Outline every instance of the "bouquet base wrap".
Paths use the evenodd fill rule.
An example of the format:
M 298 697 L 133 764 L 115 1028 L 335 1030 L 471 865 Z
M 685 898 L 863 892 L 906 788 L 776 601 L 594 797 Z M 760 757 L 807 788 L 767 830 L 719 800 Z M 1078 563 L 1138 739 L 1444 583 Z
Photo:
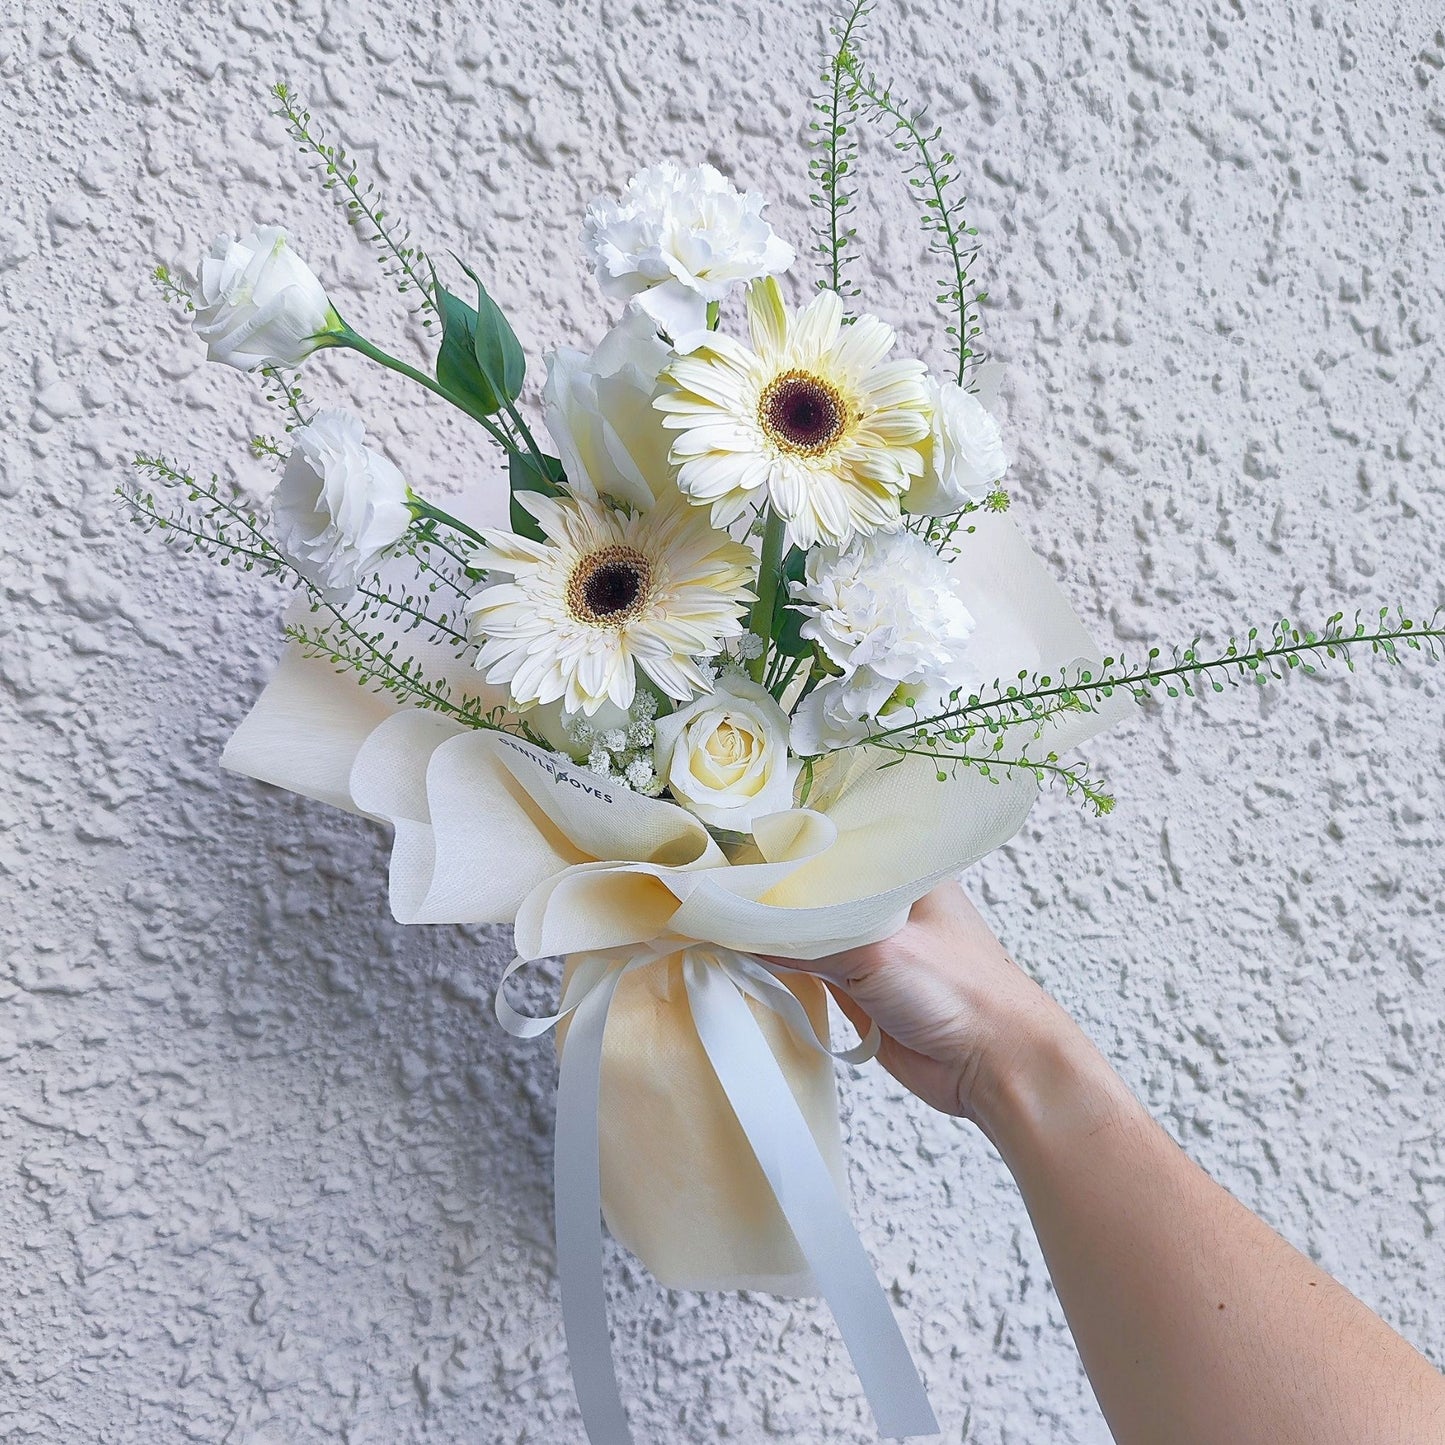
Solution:
M 816 1293 L 816 1284 L 707 1057 L 692 1018 L 681 952 L 655 961 L 622 978 L 611 1002 L 603 1048 L 598 1116 L 603 1217 L 613 1237 L 641 1258 L 663 1286 L 683 1289 L 748 1288 L 789 1296 Z M 847 1195 L 833 1061 L 805 1044 L 778 1012 L 751 1001 L 749 1007 L 809 1127 L 840 1197 Z M 828 1036 L 825 988 L 813 977 L 795 973 L 785 980 L 820 1037 Z M 558 1027 L 559 1050 L 566 1048 L 566 1022 Z M 567 980 L 574 976 L 579 957 L 568 959 Z
M 390 907 L 402 923 L 513 923 L 518 956 L 497 991 L 498 1018 L 524 1038 L 562 1026 L 555 1153 L 558 1265 L 567 1338 L 583 1418 L 593 1445 L 626 1445 L 631 1440 L 611 1363 L 601 1268 L 603 1209 L 614 1232 L 667 1285 L 822 1293 L 834 1313 L 882 1432 L 894 1439 L 936 1433 L 937 1426 L 896 1322 L 847 1214 L 824 998 L 816 980 L 761 962 L 761 955 L 806 960 L 888 937 L 923 893 L 1009 839 L 1024 822 L 1037 788 L 1028 772 L 957 770 L 941 783 L 934 760 L 856 750 L 823 759 L 806 803 L 755 821 L 751 839 L 725 852 L 694 815 L 671 803 L 634 794 L 510 733 L 469 728 L 441 713 L 399 706 L 292 648 L 222 758 L 231 769 L 388 823 L 393 831 Z M 956 575 L 979 626 L 971 644 L 980 677 L 1003 677 L 1098 657 L 1050 575 L 1005 518 L 980 516 L 976 532 L 961 539 Z M 568 959 L 558 1012 L 540 1019 L 522 1015 L 506 997 L 506 979 L 531 960 Z M 1065 713 L 1020 740 L 1035 754 L 1064 751 L 1105 724 L 1107 715 Z M 495 702 L 466 664 L 408 638 L 409 651 L 457 692 Z M 876 1044 L 872 1038 L 834 1057 L 859 1060 Z

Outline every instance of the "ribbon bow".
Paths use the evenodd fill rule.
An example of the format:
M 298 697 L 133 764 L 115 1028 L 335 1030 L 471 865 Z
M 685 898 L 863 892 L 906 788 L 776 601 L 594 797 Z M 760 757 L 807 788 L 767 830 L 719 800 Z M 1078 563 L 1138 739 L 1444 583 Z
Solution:
M 521 1014 L 506 998 L 506 984 L 530 960 L 518 956 L 503 974 L 494 1001 L 499 1022 L 515 1037 L 536 1038 L 571 1017 L 561 1055 L 554 1151 L 554 1199 L 557 1254 L 564 1329 L 584 1425 L 592 1445 L 633 1445 L 611 1354 L 604 1286 L 598 1117 L 604 1036 L 609 1007 L 621 978 L 636 970 L 680 954 L 688 1002 L 703 1049 L 842 1335 L 882 1436 L 897 1439 L 936 1434 L 939 1428 L 913 1360 L 820 1150 L 747 1000 L 776 1012 L 804 1044 L 842 1062 L 859 1063 L 875 1056 L 881 1040 L 876 1024 L 855 1047 L 836 1051 L 819 1035 L 798 997 L 781 980 L 787 971 L 748 955 L 686 939 L 663 938 L 645 946 L 590 952 L 579 956 L 554 1015 Z

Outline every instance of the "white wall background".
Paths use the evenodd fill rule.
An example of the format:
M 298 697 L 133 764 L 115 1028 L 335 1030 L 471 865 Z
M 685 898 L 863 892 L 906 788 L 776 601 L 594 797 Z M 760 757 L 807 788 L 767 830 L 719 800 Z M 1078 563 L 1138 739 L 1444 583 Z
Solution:
M 278 595 L 243 578 L 178 563 L 122 523 L 110 493 L 138 446 L 266 481 L 241 444 L 272 418 L 247 379 L 208 366 L 145 281 L 155 258 L 185 262 L 216 229 L 253 218 L 283 220 L 366 329 L 420 360 L 421 344 L 371 258 L 301 171 L 262 99 L 266 83 L 287 76 L 339 130 L 436 254 L 463 251 L 489 276 L 532 352 L 593 337 L 605 315 L 575 245 L 583 202 L 655 158 L 708 159 L 771 195 L 779 228 L 806 242 L 805 102 L 822 48 L 822 6 L 802 0 L 448 4 L 433 0 L 78 0 L 55 6 L 0 0 L 0 455 L 4 765 L 0 775 L 0 1440 L 50 1442 L 578 1442 L 548 1239 L 552 1055 L 501 1035 L 488 1001 L 508 940 L 484 929 L 402 930 L 383 915 L 384 838 L 370 826 L 218 772 L 215 758 L 276 653 Z M 866 48 L 955 138 L 984 242 L 992 351 L 1007 362 L 1017 515 L 1100 637 L 1132 642 L 1401 598 L 1424 611 L 1445 601 L 1441 326 L 1445 311 L 1445 33 L 1429 0 L 1296 4 L 884 0 Z M 1074 1011 L 1194 1157 L 1441 1362 L 1445 1362 L 1445 785 L 1443 672 L 1366 670 L 1144 715 L 1092 748 L 1123 800 L 1102 823 L 1053 798 L 970 882 L 1000 933 Z M 868 1070 L 844 1082 L 858 1219 L 928 1378 L 949 1442 L 1106 1441 L 1016 1194 L 990 1149 Z M 818 1305 L 666 1293 L 614 1249 L 609 1273 L 620 1367 L 642 1440 L 861 1442 L 874 1438 L 843 1352 Z M 309 373 L 312 394 L 358 408 L 416 483 L 443 494 L 501 486 L 484 437 L 355 359 L 322 357 Z M 885 149 L 872 145 L 864 274 L 870 303 L 941 363 L 929 272 Z

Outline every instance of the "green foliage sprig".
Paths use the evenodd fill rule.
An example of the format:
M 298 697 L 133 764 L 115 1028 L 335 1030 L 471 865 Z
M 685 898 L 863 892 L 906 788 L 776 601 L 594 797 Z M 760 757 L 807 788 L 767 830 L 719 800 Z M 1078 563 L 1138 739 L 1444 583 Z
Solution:
M 1333 614 L 1317 632 L 1283 618 L 1265 630 L 1254 628 L 1205 654 L 1199 638 L 1186 647 L 1151 648 L 1144 663 L 1133 663 L 1122 657 L 1106 657 L 1101 664 L 1067 669 L 1056 675 L 1022 672 L 1014 683 L 996 682 L 970 695 L 954 692 L 948 706 L 929 714 L 909 711 L 898 723 L 870 734 L 861 745 L 1002 773 L 1022 767 L 1043 781 L 1062 782 L 1068 792 L 1080 794 L 1099 811 L 1104 792 L 1081 768 L 1058 765 L 1057 755 L 1003 757 L 1005 739 L 1022 727 L 1035 739 L 1042 738 L 1046 724 L 1066 712 L 1096 712 L 1119 691 L 1142 703 L 1162 694 L 1171 698 L 1221 692 L 1245 684 L 1265 685 L 1297 672 L 1312 676 L 1334 662 L 1354 671 L 1354 653 L 1363 648 L 1393 664 L 1413 652 L 1435 662 L 1445 656 L 1445 608 L 1422 624 L 1398 609 L 1382 608 L 1369 623 L 1359 613 L 1348 624 L 1343 613 Z M 990 743 L 981 756 L 977 742 L 986 736 Z
M 924 745 L 913 745 L 902 739 L 868 744 L 897 755 L 894 762 L 882 764 L 886 768 L 911 756 L 928 758 L 938 764 L 936 775 L 939 782 L 946 781 L 961 769 L 973 770 L 997 784 L 1019 773 L 1027 774 L 1041 786 L 1050 785 L 1063 787 L 1066 795 L 1080 800 L 1098 816 L 1106 816 L 1114 810 L 1117 798 L 1093 774 L 1087 763 L 1063 763 L 1055 751 L 1036 757 L 1026 749 L 1015 754 L 1006 753 L 1007 739 L 1002 734 L 981 740 L 981 750 L 942 750 Z
M 167 303 L 179 306 L 188 313 L 193 313 L 195 309 L 194 299 L 189 285 L 175 274 L 166 263 L 158 263 L 151 273 L 152 279 L 163 298 Z
M 503 706 L 487 707 L 478 699 L 458 694 L 444 678 L 425 676 L 415 658 L 397 655 L 399 639 L 387 640 L 383 631 L 368 632 L 347 619 L 342 626 L 335 620 L 322 628 L 288 623 L 283 630 L 287 639 L 300 647 L 305 656 L 326 660 L 339 672 L 353 674 L 374 691 L 385 692 L 407 704 L 441 712 L 470 727 L 515 733 L 536 740 L 530 729 L 508 721 Z
M 930 249 L 948 266 L 936 299 L 953 313 L 945 328 L 957 360 L 957 381 L 964 384 L 969 366 L 983 359 L 974 344 L 980 333 L 978 306 L 987 293 L 974 291 L 969 271 L 978 254 L 977 229 L 968 224 L 962 211 L 967 199 L 952 192 L 958 177 L 956 155 L 941 145 L 942 130 L 931 126 L 921 109 L 912 108 L 862 68 L 856 57 L 849 56 L 844 64 L 855 101 L 861 100 L 864 114 L 881 124 L 900 155 L 911 156 L 903 168 L 911 193 L 919 206 Z
M 856 229 L 848 224 L 846 214 L 855 202 L 848 183 L 856 164 L 858 147 L 853 133 L 858 107 L 851 69 L 857 63 L 853 45 L 875 0 L 855 0 L 848 10 L 830 25 L 829 32 L 838 44 L 821 76 L 823 90 L 813 98 L 812 105 L 818 117 L 809 123 L 811 132 L 809 170 L 817 189 L 811 196 L 812 203 L 824 212 L 816 231 L 815 251 L 822 257 L 824 273 L 818 283 L 820 289 L 831 289 L 846 298 L 859 294 L 859 288 L 846 278 L 847 249 L 855 242 Z
M 485 709 L 474 699 L 458 695 L 444 679 L 428 678 L 413 659 L 396 660 L 398 640 L 366 625 L 383 618 L 406 633 L 420 630 L 433 641 L 453 648 L 459 654 L 472 645 L 465 633 L 456 602 L 437 612 L 431 602 L 445 586 L 460 598 L 468 595 L 465 586 L 438 573 L 434 563 L 425 563 L 422 573 L 437 576 L 426 596 L 405 590 L 399 594 L 383 590 L 378 577 L 358 588 L 355 601 L 343 606 L 332 601 L 267 537 L 256 514 L 216 476 L 199 479 L 161 457 L 140 455 L 134 460 L 138 473 L 160 490 L 165 501 L 140 483 L 125 483 L 116 489 L 135 521 L 184 552 L 198 552 L 219 562 L 289 581 L 305 595 L 312 611 L 330 619 L 318 627 L 285 629 L 315 655 L 325 655 L 339 671 L 355 673 L 368 685 L 409 699 L 414 705 L 444 712 L 471 727 L 501 727 L 501 711 Z M 443 544 L 424 529 L 412 546 L 418 553 Z
M 946 556 L 958 533 L 968 517 L 983 513 L 1001 514 L 1009 510 L 1011 499 L 1009 492 L 1001 486 L 997 486 L 981 500 L 967 503 L 956 512 L 942 516 L 920 516 L 909 518 L 905 523 L 906 527 L 924 540 L 941 556 Z M 964 530 L 969 533 L 977 530 L 970 524 Z
M 355 161 L 340 143 L 327 141 L 319 125 L 286 82 L 276 82 L 269 91 L 277 102 L 274 114 L 282 120 L 293 141 L 309 159 L 323 189 L 331 194 L 356 229 L 380 249 L 383 269 L 414 307 L 428 331 L 435 328 L 437 309 L 432 287 L 433 266 L 421 247 L 412 241 L 407 226 L 388 212 L 375 185 L 362 179 Z
M 266 400 L 278 406 L 287 417 L 285 428 L 288 433 L 306 424 L 314 418 L 318 409 L 304 394 L 299 384 L 293 379 L 289 378 L 275 365 L 267 364 L 257 368 L 255 374 L 261 382 Z
M 282 577 L 295 569 L 264 533 L 240 499 L 214 475 L 204 480 L 183 472 L 159 456 L 138 455 L 133 462 L 137 472 L 162 489 L 165 501 L 158 500 L 154 492 L 134 482 L 121 483 L 115 490 L 134 520 L 147 531 L 159 531 L 166 542 L 184 552 L 197 552 L 226 566 L 237 564 L 241 570 Z

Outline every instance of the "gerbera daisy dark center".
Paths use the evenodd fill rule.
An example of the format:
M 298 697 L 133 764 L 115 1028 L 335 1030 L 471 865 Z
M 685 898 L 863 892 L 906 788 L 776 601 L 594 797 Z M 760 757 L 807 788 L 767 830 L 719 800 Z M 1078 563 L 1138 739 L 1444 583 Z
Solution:
M 843 435 L 849 420 L 848 406 L 840 394 L 829 382 L 808 372 L 793 370 L 775 377 L 763 390 L 759 404 L 759 419 L 766 434 L 780 449 L 799 455 L 821 455 L 830 449 Z
M 590 625 L 608 627 L 620 626 L 638 613 L 644 603 L 651 577 L 651 569 L 647 558 L 633 548 L 620 545 L 613 545 L 588 554 L 578 563 L 569 579 L 566 591 L 568 609 L 575 618 Z

